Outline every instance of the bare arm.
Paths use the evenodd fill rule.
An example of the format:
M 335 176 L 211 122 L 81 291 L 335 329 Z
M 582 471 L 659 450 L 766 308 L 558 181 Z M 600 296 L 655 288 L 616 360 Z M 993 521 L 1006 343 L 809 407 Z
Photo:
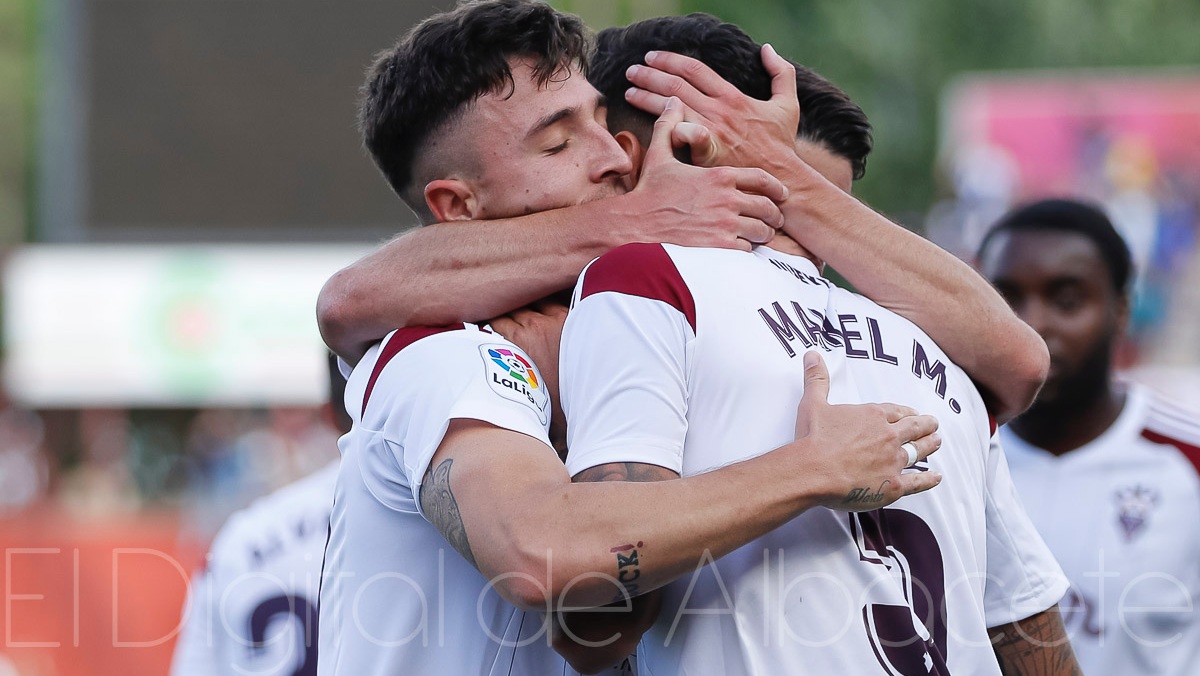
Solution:
M 1003 674 L 1007 676 L 1080 676 L 1082 671 L 1077 662 L 1064 628 L 1058 606 L 1053 607 L 1023 620 L 990 629 L 994 650 Z
M 821 505 L 851 509 L 873 509 L 889 504 L 903 495 L 930 489 L 941 480 L 933 472 L 900 474 L 908 459 L 899 444 L 912 439 L 924 458 L 941 443 L 934 433 L 937 421 L 897 405 L 828 405 L 828 374 L 819 360 L 813 360 L 799 417 L 806 436 L 762 456 L 690 478 L 651 483 L 613 482 L 572 484 L 562 463 L 539 440 L 474 420 L 454 419 L 430 465 L 419 498 L 429 520 L 466 559 L 496 583 L 497 592 L 519 607 L 547 610 L 562 606 L 590 607 L 653 590 L 690 571 L 706 556 L 717 558 L 782 524 L 811 507 Z M 879 494 L 863 501 L 864 486 Z
M 1014 314 L 990 284 L 967 264 L 923 238 L 894 223 L 835 186 L 796 156 L 794 137 L 799 117 L 794 67 L 768 47 L 763 50 L 764 64 L 773 77 L 773 98 L 765 102 L 746 97 L 698 61 L 677 54 L 657 53 L 651 67 L 638 67 L 629 77 L 637 87 L 628 97 L 632 104 L 656 114 L 664 109 L 668 96 L 679 97 L 693 111 L 690 117 L 704 128 L 691 127 L 681 140 L 693 143 L 693 156 L 707 162 L 762 167 L 785 182 L 791 194 L 783 206 L 786 232 L 804 247 L 834 267 L 864 295 L 919 325 L 978 383 L 996 420 L 1007 421 L 1028 407 L 1043 382 L 1049 366 L 1048 352 L 1040 337 Z M 696 150 L 697 141 L 705 143 L 700 153 Z
M 571 286 L 587 263 L 615 246 L 632 242 L 669 242 L 684 245 L 750 249 L 751 243 L 767 242 L 784 221 L 776 203 L 786 196 L 784 185 L 760 169 L 702 168 L 682 164 L 671 156 L 670 126 L 664 125 L 662 141 L 648 151 L 637 188 L 625 195 L 510 219 L 439 223 L 401 235 L 371 254 L 335 274 L 321 290 L 317 304 L 318 326 L 328 347 L 352 364 L 358 361 L 369 345 L 397 327 L 486 320 Z
M 654 624 L 661 606 L 661 590 L 654 590 L 635 597 L 621 600 L 600 608 L 570 612 L 564 611 L 557 613 L 552 629 L 552 642 L 554 649 L 566 658 L 573 668 L 584 674 L 597 673 L 617 663 L 634 652 L 641 636 Z M 574 482 L 628 481 L 639 482 L 652 482 L 678 479 L 679 475 L 670 470 L 653 465 L 637 463 L 614 463 L 588 469 L 573 477 Z

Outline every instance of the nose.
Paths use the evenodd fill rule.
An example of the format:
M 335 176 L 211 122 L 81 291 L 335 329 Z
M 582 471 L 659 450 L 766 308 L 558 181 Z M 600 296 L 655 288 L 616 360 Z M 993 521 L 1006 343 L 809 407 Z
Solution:
M 603 125 L 595 125 L 593 135 L 598 148 L 597 157 L 590 174 L 590 179 L 595 183 L 600 183 L 616 181 L 632 173 L 633 168 L 631 159 L 622 147 Z

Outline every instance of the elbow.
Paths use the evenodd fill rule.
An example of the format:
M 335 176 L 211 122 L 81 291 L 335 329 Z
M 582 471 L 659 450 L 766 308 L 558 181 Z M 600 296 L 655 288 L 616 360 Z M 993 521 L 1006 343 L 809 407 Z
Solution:
M 501 597 L 519 609 L 525 611 L 532 611 L 551 612 L 553 597 L 549 588 L 532 571 L 522 570 L 502 573 L 492 578 L 490 583 Z M 542 569 L 542 576 L 546 570 Z
M 329 349 L 353 366 L 364 354 L 369 342 L 361 339 L 356 330 L 358 313 L 352 285 L 347 279 L 348 271 L 344 269 L 334 274 L 325 284 L 318 295 L 316 307 L 316 320 L 321 337 Z
M 552 562 L 550 549 L 540 546 L 541 539 L 532 528 L 505 528 L 510 534 L 503 539 L 508 545 L 503 553 L 503 558 L 486 567 L 481 566 L 481 570 L 489 579 L 489 584 L 507 601 L 521 610 L 536 610 L 549 613 L 556 597 L 549 579 Z
M 998 423 L 1003 424 L 1023 413 L 1032 404 L 1049 374 L 1050 356 L 1044 340 L 1031 328 L 1022 322 L 1018 332 L 1014 332 L 1013 350 L 1006 360 L 1008 365 L 1005 391 L 997 394 L 998 403 L 994 415 Z
M 509 550 L 510 558 L 497 566 L 490 579 L 499 594 L 515 606 L 523 610 L 537 610 L 548 612 L 566 605 L 588 607 L 607 603 L 617 592 L 606 576 L 588 573 L 598 563 L 585 561 L 572 554 L 574 548 L 558 546 L 543 533 L 529 533 L 527 537 L 515 536 L 508 540 L 512 544 Z M 564 538 L 559 543 L 570 541 Z

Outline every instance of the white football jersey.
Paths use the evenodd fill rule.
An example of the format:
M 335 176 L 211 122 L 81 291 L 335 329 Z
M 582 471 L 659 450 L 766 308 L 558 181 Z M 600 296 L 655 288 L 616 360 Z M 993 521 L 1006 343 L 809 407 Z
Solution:
M 546 435 L 551 414 L 545 383 L 526 354 L 501 336 L 469 324 L 449 329 L 400 329 L 371 349 L 350 375 L 346 390 L 346 407 L 354 421 L 353 430 L 341 439 L 342 463 L 337 482 L 320 597 L 319 673 L 326 676 L 379 674 L 532 675 L 574 673 L 550 646 L 547 618 L 539 612 L 522 612 L 501 598 L 480 572 L 459 555 L 422 513 L 418 497 L 425 472 L 452 419 L 476 419 L 538 439 L 558 459 Z
M 937 470 L 945 476 L 941 486 L 883 509 L 857 515 L 817 508 L 725 557 L 668 586 L 659 619 L 641 643 L 638 666 L 643 674 L 999 674 L 986 630 L 1050 608 L 1066 591 L 1067 583 L 1017 501 L 999 452 L 991 453 L 989 417 L 973 384 L 918 327 L 864 298 L 833 286 L 808 260 L 759 246 L 753 253 L 638 243 L 613 250 L 583 272 L 564 331 L 560 369 L 562 400 L 568 419 L 568 469 L 572 474 L 609 462 L 650 462 L 690 476 L 767 452 L 794 439 L 797 406 L 804 391 L 803 355 L 809 348 L 822 351 L 831 375 L 831 403 L 897 402 L 938 417 L 944 447 L 915 471 Z
M 1006 426 L 1001 431 L 1014 480 L 1032 519 L 1073 583 L 1063 606 L 1067 631 L 1084 672 L 1090 675 L 1194 675 L 1200 667 L 1200 553 L 1200 414 L 1170 404 L 1142 386 L 1132 385 L 1120 416 L 1103 435 L 1082 447 L 1058 457 L 1025 442 Z
M 338 467 L 336 462 L 261 499 L 231 516 L 212 542 L 205 572 L 195 575 L 171 669 L 174 676 L 199 676 L 234 675 L 287 676 L 316 674 L 317 626 L 317 603 L 321 566 Z

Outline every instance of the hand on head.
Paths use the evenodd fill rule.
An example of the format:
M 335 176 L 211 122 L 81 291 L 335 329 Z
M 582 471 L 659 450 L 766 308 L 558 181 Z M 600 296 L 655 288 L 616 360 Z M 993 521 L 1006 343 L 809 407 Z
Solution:
M 666 229 L 655 239 L 642 241 L 666 241 L 691 246 L 710 246 L 748 250 L 755 244 L 768 242 L 783 224 L 783 216 L 778 204 L 787 198 L 788 190 L 777 178 L 758 168 L 718 167 L 708 168 L 689 165 L 678 161 L 673 154 L 673 138 L 687 111 L 676 98 L 664 99 L 662 113 L 655 124 L 652 138 L 643 158 L 638 183 L 632 195 L 643 198 L 636 205 L 645 211 L 640 221 L 648 227 L 661 220 Z M 692 217 L 682 222 L 678 216 L 681 212 Z
M 635 86 L 626 91 L 626 99 L 639 109 L 660 115 L 665 111 L 668 98 L 677 97 L 684 103 L 686 125 L 677 134 L 677 140 L 692 147 L 694 163 L 703 165 L 762 166 L 774 156 L 785 153 L 795 156 L 794 145 L 800 118 L 794 66 L 776 53 L 770 45 L 765 45 L 761 51 L 764 66 L 771 77 L 772 94 L 770 100 L 762 101 L 744 94 L 703 63 L 693 58 L 670 52 L 659 51 L 647 53 L 646 65 L 634 65 L 627 72 L 627 77 Z

